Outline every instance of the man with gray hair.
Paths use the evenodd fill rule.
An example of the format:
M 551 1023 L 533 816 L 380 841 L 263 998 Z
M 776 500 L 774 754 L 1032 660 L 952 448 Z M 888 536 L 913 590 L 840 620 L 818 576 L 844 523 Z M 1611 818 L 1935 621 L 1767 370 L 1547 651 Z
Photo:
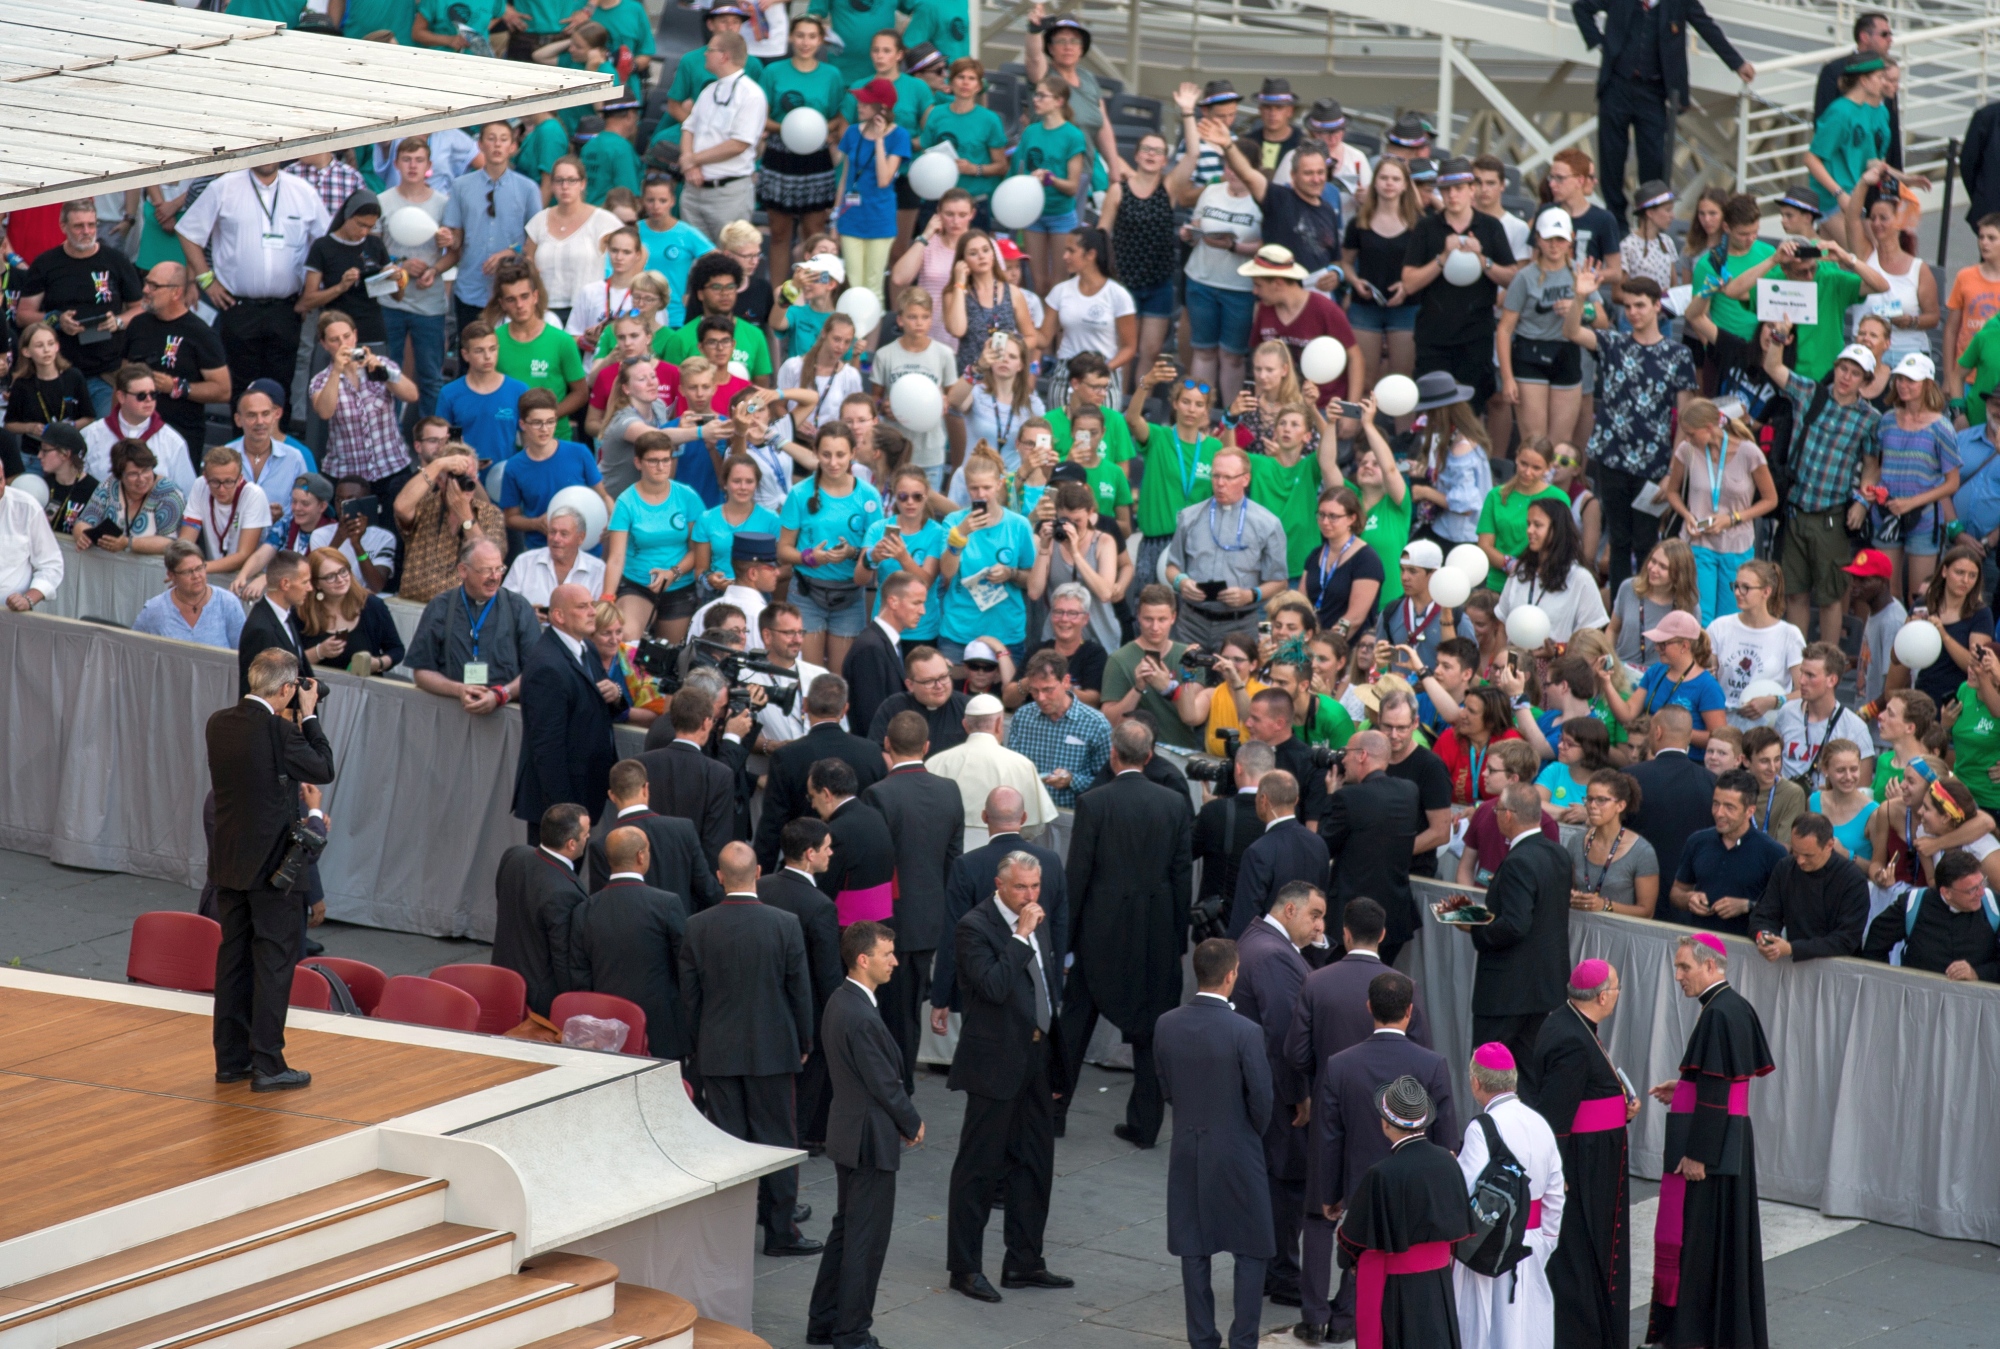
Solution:
M 1060 855 L 1042 845 L 1026 841 L 1021 833 L 1027 813 L 1021 793 L 1015 787 L 995 787 L 988 795 L 981 816 L 988 839 L 983 846 L 960 855 L 953 863 L 946 883 L 944 936 L 934 956 L 930 990 L 932 1031 L 942 1037 L 950 1032 L 949 1014 L 962 1006 L 956 978 L 956 955 L 952 937 L 960 920 L 982 899 L 992 894 L 1000 863 L 1010 854 L 1021 852 L 1035 857 L 1042 865 L 1039 901 L 1046 913 L 1049 941 L 1059 963 L 1068 951 L 1069 909 L 1065 869 Z
M 987 830 L 979 820 L 990 793 L 997 787 L 1010 787 L 1019 793 L 1027 812 L 1021 828 L 1028 837 L 1039 837 L 1057 817 L 1057 807 L 1032 760 L 1005 746 L 1004 704 L 990 693 L 971 698 L 962 723 L 967 735 L 964 743 L 933 755 L 928 762 L 929 771 L 958 784 L 965 810 L 966 823 L 963 850 L 968 853 L 987 844 Z
M 456 698 L 468 714 L 487 715 L 517 697 L 527 654 L 543 632 L 532 605 L 522 595 L 502 588 L 506 570 L 503 549 L 484 537 L 477 537 L 459 553 L 457 586 L 435 596 L 425 607 L 405 660 L 418 688 L 441 697 Z
M 1211 468 L 1212 498 L 1181 509 L 1162 571 L 1166 583 L 1175 588 L 1180 602 L 1174 636 L 1215 653 L 1225 633 L 1254 625 L 1258 606 L 1286 588 L 1289 571 L 1285 527 L 1269 509 L 1248 498 L 1252 468 L 1247 454 L 1232 445 L 1216 452 Z
M 584 587 L 594 598 L 605 591 L 605 562 L 582 549 L 587 530 L 582 514 L 573 507 L 565 505 L 551 509 L 546 518 L 546 546 L 521 552 L 509 568 L 502 587 L 525 598 L 536 611 L 545 618 L 550 595 L 557 586 L 571 583 Z

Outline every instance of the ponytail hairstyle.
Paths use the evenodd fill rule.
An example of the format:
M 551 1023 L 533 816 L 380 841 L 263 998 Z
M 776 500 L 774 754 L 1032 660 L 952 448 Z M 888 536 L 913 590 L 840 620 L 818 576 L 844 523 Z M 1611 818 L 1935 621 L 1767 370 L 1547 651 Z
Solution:
M 1766 610 L 1770 617 L 1780 619 L 1784 618 L 1785 586 L 1783 573 L 1778 563 L 1766 558 L 1754 558 L 1739 566 L 1738 571 L 1751 570 L 1767 589 Z
M 838 325 L 843 325 L 849 330 L 849 337 L 839 353 L 839 363 L 845 363 L 847 350 L 852 347 L 856 339 L 855 324 L 851 316 L 836 310 L 826 318 L 817 337 L 802 359 L 800 373 L 803 378 L 811 378 L 817 368 L 820 357 L 830 344 L 830 332 Z
M 854 446 L 853 437 L 843 422 L 836 421 L 820 425 L 816 433 L 813 446 L 816 456 L 821 454 L 825 445 L 831 440 L 838 440 L 848 447 L 850 455 L 850 473 Z M 821 487 L 822 473 L 816 470 L 813 476 L 813 491 L 807 503 L 807 512 L 814 515 L 818 514 L 822 504 Z
M 1039 88 L 1058 101 L 1064 121 L 1073 123 L 1075 119 L 1071 106 L 1072 91 L 1067 81 L 1058 75 L 1051 74 L 1039 82 Z

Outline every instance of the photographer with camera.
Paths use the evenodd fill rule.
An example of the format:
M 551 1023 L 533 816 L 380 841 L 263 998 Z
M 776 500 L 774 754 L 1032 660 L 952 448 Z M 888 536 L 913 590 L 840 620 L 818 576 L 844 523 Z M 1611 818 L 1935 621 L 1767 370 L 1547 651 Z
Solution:
M 354 319 L 338 309 L 322 310 L 317 322 L 318 340 L 332 361 L 310 381 L 312 412 L 328 423 L 325 451 L 319 463 L 323 474 L 335 478 L 351 475 L 366 479 L 378 496 L 393 500 L 411 469 L 410 452 L 399 429 L 400 403 L 414 403 L 420 395 L 416 384 L 394 363 L 360 345 Z
M 1054 511 L 1036 525 L 1037 552 L 1027 585 L 1028 598 L 1039 602 L 1072 585 L 1079 585 L 1087 591 L 1089 634 L 1107 650 L 1116 648 L 1121 631 L 1118 614 L 1132 577 L 1129 571 L 1120 578 L 1121 550 L 1114 536 L 1099 528 L 1100 516 L 1091 490 L 1082 483 L 1066 482 L 1056 484 L 1048 498 Z
M 1266 688 L 1253 696 L 1243 728 L 1250 739 L 1272 747 L 1277 768 L 1292 774 L 1299 784 L 1298 817 L 1309 830 L 1320 831 L 1328 800 L 1327 775 L 1339 762 L 1340 751 L 1320 746 L 1310 746 L 1296 734 L 1293 719 L 1295 695 L 1280 688 Z
M 311 1074 L 287 1066 L 284 1056 L 284 1024 L 302 932 L 300 882 L 312 840 L 323 843 L 317 786 L 333 781 L 333 755 L 315 714 L 320 688 L 315 680 L 300 677 L 298 660 L 286 649 L 265 649 L 248 664 L 246 697 L 209 718 L 206 728 L 208 767 L 215 794 L 215 829 L 207 868 L 216 882 L 222 937 L 216 960 L 214 1031 L 217 1082 L 230 1083 L 251 1079 L 253 1092 L 277 1091 L 307 1086 Z M 309 811 L 301 840 L 300 800 Z M 295 869 L 291 854 L 296 843 L 301 855 Z
M 1276 765 L 1271 748 L 1255 741 L 1243 745 L 1232 737 L 1227 758 L 1220 762 L 1198 759 L 1188 765 L 1190 777 L 1208 783 L 1211 797 L 1196 815 L 1192 846 L 1195 859 L 1202 864 L 1193 924 L 1200 936 L 1241 935 L 1225 930 L 1233 926 L 1231 909 L 1242 857 L 1265 830 L 1256 808 L 1258 784 Z M 1233 784 L 1233 792 L 1222 787 L 1224 783 Z

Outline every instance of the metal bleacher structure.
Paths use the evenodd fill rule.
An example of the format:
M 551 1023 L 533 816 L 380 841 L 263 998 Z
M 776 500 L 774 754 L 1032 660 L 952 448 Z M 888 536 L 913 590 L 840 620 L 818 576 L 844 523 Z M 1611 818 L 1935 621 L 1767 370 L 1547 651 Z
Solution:
M 1134 139 L 1161 102 L 1172 121 L 1171 91 L 1182 81 L 1229 77 L 1252 99 L 1262 78 L 1284 76 L 1303 101 L 1330 94 L 1341 99 L 1350 117 L 1350 138 L 1369 149 L 1398 111 L 1422 112 L 1459 153 L 1494 152 L 1531 175 L 1563 148 L 1578 144 L 1595 154 L 1597 53 L 1586 49 L 1567 0 L 1088 0 L 1076 7 L 1095 35 L 1087 61 L 1115 95 L 1111 114 L 1123 140 Z M 1674 179 L 1685 215 L 1699 192 L 1711 186 L 1742 188 L 1769 202 L 1787 185 L 1803 180 L 1817 74 L 1824 63 L 1849 50 L 1853 16 L 1870 8 L 1890 13 L 1903 74 L 1899 97 L 1908 171 L 1944 181 L 1948 141 L 1959 137 L 1999 76 L 2000 0 L 1894 0 L 1884 6 L 1840 0 L 1707 0 L 1706 7 L 1757 73 L 1748 87 L 1691 33 L 1692 107 L 1676 121 Z M 981 14 L 981 48 L 990 70 L 1019 53 L 1026 3 L 986 3 Z M 1004 111 L 1010 83 L 1004 79 L 993 103 Z

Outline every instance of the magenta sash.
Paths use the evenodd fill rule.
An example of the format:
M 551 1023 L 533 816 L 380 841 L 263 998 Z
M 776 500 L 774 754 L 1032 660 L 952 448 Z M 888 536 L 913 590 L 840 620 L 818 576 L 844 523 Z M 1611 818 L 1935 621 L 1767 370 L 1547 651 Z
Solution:
M 1627 1125 L 1627 1101 L 1622 1095 L 1617 1097 L 1583 1100 L 1577 1108 L 1571 1128 L 1572 1133 L 1601 1132 L 1622 1129 Z
M 1696 1085 L 1691 1081 L 1683 1079 L 1676 1083 L 1670 1107 L 1670 1113 L 1692 1113 L 1696 1105 Z M 1728 1102 L 1728 1114 L 1732 1116 L 1748 1116 L 1748 1079 L 1731 1083 Z M 1579 1109 L 1579 1119 L 1583 1112 Z
M 1534 1199 L 1530 1201 L 1526 1226 L 1527 1230 L 1539 1230 L 1542 1222 L 1542 1200 Z
M 840 925 L 844 927 L 858 921 L 881 921 L 893 916 L 894 896 L 892 884 L 887 882 L 866 888 L 842 890 L 836 896 L 837 918 Z
M 1386 1280 L 1389 1275 L 1407 1275 L 1445 1268 L 1452 1262 L 1452 1243 L 1444 1240 L 1419 1244 L 1404 1252 L 1396 1253 L 1368 1250 L 1361 1253 L 1357 1269 L 1357 1296 L 1356 1327 L 1357 1349 L 1383 1349 L 1382 1304 Z
M 1686 1181 L 1678 1172 L 1671 1172 L 1661 1178 L 1654 1244 L 1653 1302 L 1661 1305 L 1677 1307 Z

